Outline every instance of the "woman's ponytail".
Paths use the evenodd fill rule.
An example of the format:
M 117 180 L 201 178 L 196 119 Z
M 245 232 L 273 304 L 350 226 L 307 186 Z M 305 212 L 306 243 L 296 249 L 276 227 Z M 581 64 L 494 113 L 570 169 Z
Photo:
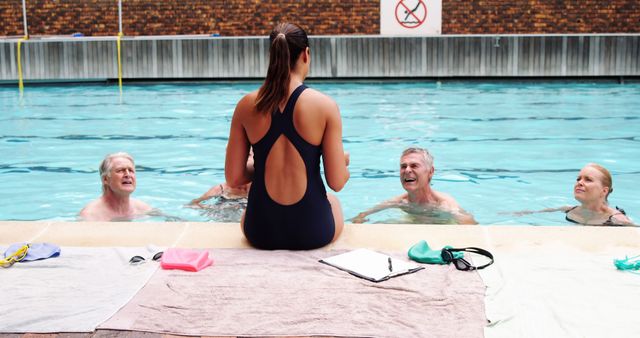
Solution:
M 269 114 L 275 112 L 279 105 L 285 100 L 288 95 L 291 68 L 295 66 L 296 61 L 301 52 L 305 50 L 308 46 L 308 40 L 305 32 L 299 27 L 293 24 L 280 24 L 270 35 L 271 44 L 269 50 L 269 64 L 265 81 L 259 90 L 256 101 L 256 108 L 259 113 Z

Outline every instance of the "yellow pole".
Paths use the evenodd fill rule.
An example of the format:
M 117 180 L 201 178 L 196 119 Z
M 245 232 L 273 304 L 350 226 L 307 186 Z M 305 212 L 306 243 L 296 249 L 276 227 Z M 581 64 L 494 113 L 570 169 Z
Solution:
M 117 57 L 118 65 L 118 80 L 120 93 L 122 96 L 122 75 L 121 52 L 121 39 L 123 35 L 122 26 L 122 0 L 118 0 L 118 31 L 119 29 L 117 40 L 117 53 L 118 53 Z
M 118 79 L 119 89 L 122 94 L 122 74 L 121 53 L 121 42 L 122 32 L 118 33 L 117 42 L 117 52 L 118 72 Z
M 28 36 L 26 34 L 24 37 L 18 40 L 17 47 L 17 63 L 18 69 L 19 89 L 21 94 L 22 94 L 24 90 L 23 79 L 23 75 L 21 61 L 21 48 L 22 42 L 28 40 Z

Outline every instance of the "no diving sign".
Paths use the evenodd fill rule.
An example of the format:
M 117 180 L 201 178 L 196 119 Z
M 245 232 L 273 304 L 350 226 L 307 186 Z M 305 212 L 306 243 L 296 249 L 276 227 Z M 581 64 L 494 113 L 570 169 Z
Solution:
M 399 0 L 396 6 L 395 15 L 397 20 L 400 25 L 406 28 L 412 29 L 418 27 L 424 23 L 427 17 L 427 10 L 425 2 L 421 0 L 412 1 L 416 3 L 414 7 L 410 0 Z
M 437 35 L 441 34 L 441 0 L 381 0 L 380 17 L 380 23 L 381 35 Z

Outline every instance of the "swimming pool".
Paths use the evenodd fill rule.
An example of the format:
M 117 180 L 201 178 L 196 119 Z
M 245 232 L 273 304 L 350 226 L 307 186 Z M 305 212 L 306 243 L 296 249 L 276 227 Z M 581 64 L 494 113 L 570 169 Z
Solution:
M 449 193 L 482 224 L 567 224 L 559 213 L 515 217 L 508 212 L 576 204 L 572 195 L 573 181 L 580 168 L 588 162 L 599 162 L 612 171 L 615 188 L 609 202 L 624 208 L 637 223 L 640 218 L 640 201 L 635 197 L 640 173 L 640 120 L 636 112 L 640 99 L 640 84 L 591 83 L 447 82 L 308 83 L 337 100 L 343 116 L 345 149 L 351 153 L 351 179 L 339 195 L 347 218 L 403 191 L 398 180 L 399 153 L 409 145 L 427 147 L 435 157 L 434 189 Z M 187 220 L 203 221 L 209 218 L 182 206 L 224 179 L 224 154 L 230 120 L 235 104 L 242 95 L 257 88 L 258 83 L 171 84 L 125 85 L 122 96 L 116 86 L 86 85 L 27 87 L 22 98 L 16 88 L 0 86 L 0 220 L 73 220 L 82 206 L 101 194 L 97 167 L 106 153 L 126 150 L 135 157 L 138 170 L 138 189 L 134 195 L 167 213 Z M 371 222 L 402 221 L 403 212 L 392 210 L 371 216 Z

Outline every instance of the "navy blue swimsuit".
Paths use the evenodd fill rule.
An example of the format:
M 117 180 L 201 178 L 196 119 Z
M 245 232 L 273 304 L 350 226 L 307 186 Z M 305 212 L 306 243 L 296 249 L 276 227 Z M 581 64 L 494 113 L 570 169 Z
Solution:
M 253 247 L 264 249 L 276 249 L 305 250 L 318 248 L 324 246 L 332 241 L 335 231 L 335 225 L 331 208 L 320 172 L 320 165 L 321 147 L 309 144 L 296 131 L 293 122 L 293 113 L 296 102 L 299 96 L 307 87 L 301 84 L 291 95 L 282 114 L 279 109 L 271 115 L 271 125 L 265 136 L 253 145 L 254 157 L 254 178 L 249 193 L 248 201 L 244 223 L 244 234 Z M 282 205 L 272 200 L 267 192 L 265 184 L 265 165 L 267 157 L 273 145 L 282 134 L 294 145 L 304 162 L 306 170 L 307 184 L 306 190 L 301 200 L 291 205 Z

